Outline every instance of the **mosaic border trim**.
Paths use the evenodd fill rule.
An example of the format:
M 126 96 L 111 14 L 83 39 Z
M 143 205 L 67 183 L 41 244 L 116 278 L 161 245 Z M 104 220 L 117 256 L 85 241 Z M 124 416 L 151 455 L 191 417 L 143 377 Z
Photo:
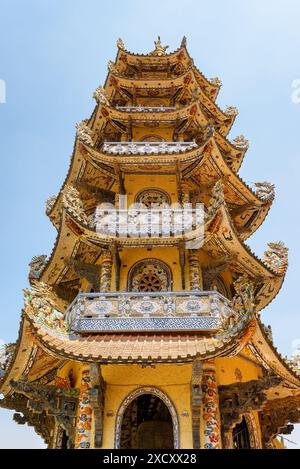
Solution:
M 76 325 L 76 332 L 117 331 L 169 331 L 188 331 L 195 330 L 213 331 L 218 330 L 220 326 L 218 318 L 209 316 L 202 316 L 200 317 L 165 317 L 139 318 L 135 317 L 129 318 L 119 318 L 121 317 L 100 319 L 98 318 L 89 318 L 79 319 Z
M 138 397 L 144 394 L 152 394 L 161 399 L 168 409 L 170 413 L 172 420 L 173 427 L 174 449 L 180 449 L 179 432 L 179 421 L 177 412 L 175 407 L 173 403 L 167 395 L 162 391 L 158 388 L 153 386 L 144 386 L 136 389 L 127 395 L 123 400 L 121 404 L 118 409 L 115 421 L 114 449 L 120 449 L 121 431 L 122 424 L 123 418 L 125 411 L 130 403 Z

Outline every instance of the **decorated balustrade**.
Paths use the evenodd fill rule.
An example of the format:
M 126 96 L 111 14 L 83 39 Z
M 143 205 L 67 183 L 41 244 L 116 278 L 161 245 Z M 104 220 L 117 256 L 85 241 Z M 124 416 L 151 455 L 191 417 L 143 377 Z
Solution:
M 107 142 L 103 143 L 102 148 L 102 152 L 109 154 L 132 154 L 136 155 L 165 154 L 176 154 L 188 151 L 197 148 L 197 144 L 193 141 L 188 142 Z
M 104 331 L 108 332 L 125 331 L 198 331 L 212 332 L 224 329 L 224 325 L 228 323 L 228 319 L 233 317 L 235 313 L 229 300 L 216 291 L 193 291 L 191 292 L 135 292 L 113 293 L 80 293 L 69 306 L 65 314 L 65 319 L 70 330 L 77 332 L 91 332 Z
M 141 112 L 139 113 L 146 112 L 152 113 L 157 112 L 171 112 L 177 109 L 175 108 L 177 107 L 172 107 L 158 106 L 154 107 L 144 106 L 118 106 L 117 104 L 116 109 L 118 110 L 126 112 Z

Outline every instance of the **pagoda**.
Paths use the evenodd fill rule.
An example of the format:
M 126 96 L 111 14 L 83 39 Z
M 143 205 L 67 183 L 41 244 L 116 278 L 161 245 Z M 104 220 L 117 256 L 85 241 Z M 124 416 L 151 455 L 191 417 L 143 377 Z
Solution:
M 203 449 L 276 448 L 282 446 L 277 435 L 290 433 L 300 418 L 300 380 L 298 364 L 284 358 L 275 347 L 270 326 L 265 326 L 260 319 L 260 311 L 269 305 L 281 288 L 287 268 L 287 249 L 282 242 L 270 242 L 262 260 L 252 252 L 245 242 L 265 220 L 274 199 L 274 186 L 266 181 L 248 186 L 238 174 L 249 143 L 242 135 L 230 141 L 227 137 L 238 113 L 234 106 L 222 111 L 215 102 L 222 83 L 218 78 L 208 79 L 198 70 L 188 52 L 185 36 L 179 49 L 169 54 L 158 37 L 153 51 L 145 55 L 128 52 L 119 38 L 116 60 L 108 63 L 108 73 L 104 86 L 99 86 L 94 93 L 96 105 L 91 117 L 78 124 L 73 152 L 67 176 L 59 193 L 47 201 L 46 212 L 58 233 L 52 254 L 35 256 L 30 263 L 30 288 L 24 289 L 24 303 L 17 342 L 4 347 L 1 358 L 0 390 L 2 394 L 1 407 L 15 410 L 13 418 L 17 423 L 32 426 L 50 448 L 96 448 Z M 190 212 L 193 226 L 186 230 L 168 222 L 186 206 Z M 141 229 L 139 209 L 147 217 L 155 212 L 157 217 Z M 196 207 L 202 207 L 202 223 L 197 223 Z

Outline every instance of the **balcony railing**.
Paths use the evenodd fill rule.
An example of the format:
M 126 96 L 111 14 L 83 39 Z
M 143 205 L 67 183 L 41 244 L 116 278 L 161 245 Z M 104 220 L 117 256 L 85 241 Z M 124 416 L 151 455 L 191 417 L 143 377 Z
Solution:
M 116 109 L 118 110 L 128 112 L 150 112 L 148 113 L 157 112 L 168 112 L 176 110 L 176 107 L 171 107 L 159 106 L 155 107 L 143 106 L 118 106 L 117 104 Z
M 105 142 L 102 147 L 102 151 L 109 154 L 127 154 L 125 155 L 132 154 L 148 155 L 153 154 L 176 154 L 188 151 L 197 148 L 197 144 L 193 141 L 188 142 Z
M 72 331 L 84 333 L 88 332 L 149 331 L 198 331 L 213 332 L 222 329 L 222 326 L 233 313 L 230 301 L 216 291 L 195 291 L 191 292 L 137 292 L 115 293 L 80 293 L 69 306 L 65 314 L 65 320 Z

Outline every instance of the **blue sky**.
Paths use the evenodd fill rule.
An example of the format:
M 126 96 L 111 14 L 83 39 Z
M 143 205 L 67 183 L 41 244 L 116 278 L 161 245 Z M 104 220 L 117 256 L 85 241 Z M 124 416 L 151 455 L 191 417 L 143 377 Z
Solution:
M 6 104 L 0 104 L 0 148 L 2 177 L 0 187 L 1 238 L 0 249 L 0 339 L 6 342 L 16 340 L 22 303 L 22 288 L 27 287 L 28 264 L 33 255 L 51 252 L 56 233 L 44 213 L 45 199 L 59 191 L 68 169 L 75 133 L 75 123 L 89 116 L 94 106 L 92 95 L 95 88 L 105 80 L 108 60 L 116 58 L 116 40 L 121 36 L 128 50 L 144 53 L 154 49 L 153 41 L 160 33 L 163 44 L 170 44 L 170 50 L 178 48 L 183 35 L 187 36 L 189 51 L 197 66 L 207 77 L 219 76 L 223 83 L 218 99 L 221 108 L 230 105 L 238 106 L 239 114 L 229 136 L 233 138 L 242 132 L 251 143 L 239 175 L 248 182 L 268 180 L 276 184 L 276 199 L 265 223 L 249 241 L 250 246 L 260 257 L 269 241 L 282 239 L 289 247 L 290 264 L 284 285 L 279 295 L 262 315 L 263 320 L 272 326 L 275 343 L 283 354 L 290 355 L 296 342 L 300 339 L 300 321 L 298 293 L 298 279 L 300 226 L 297 202 L 299 194 L 300 148 L 299 132 L 300 104 L 292 103 L 292 82 L 300 77 L 299 53 L 300 49 L 300 2 L 296 0 L 217 0 L 210 2 L 195 0 L 132 0 L 108 2 L 93 0 L 0 0 L 0 79 L 6 83 Z M 18 426 L 11 419 L 11 412 L 0 409 L 0 447 L 42 447 L 41 441 L 31 428 Z M 289 438 L 300 446 L 300 432 L 298 428 Z

